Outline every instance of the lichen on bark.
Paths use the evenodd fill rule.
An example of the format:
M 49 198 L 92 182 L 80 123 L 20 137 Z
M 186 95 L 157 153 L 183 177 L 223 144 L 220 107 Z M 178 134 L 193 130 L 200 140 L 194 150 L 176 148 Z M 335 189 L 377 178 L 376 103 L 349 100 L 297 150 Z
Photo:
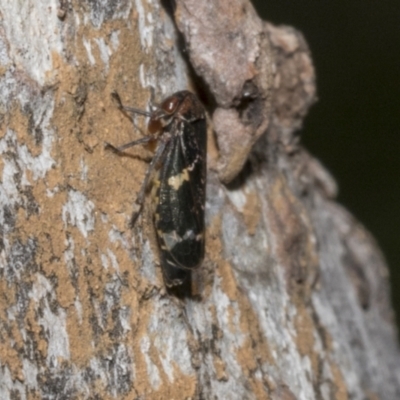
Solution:
M 23 2 L 0 2 L 0 115 L 0 399 L 68 399 L 72 398 L 181 399 L 392 399 L 400 397 L 399 355 L 388 296 L 388 276 L 384 260 L 369 233 L 334 200 L 337 190 L 335 181 L 319 162 L 302 147 L 297 131 L 315 98 L 315 73 L 307 43 L 296 29 L 260 21 L 248 0 L 176 1 L 174 10 L 155 0 L 83 1 L 30 0 Z M 133 123 L 114 106 L 110 94 L 116 89 L 125 103 L 142 108 L 182 88 L 197 91 L 210 115 L 206 217 L 206 257 L 198 275 L 201 298 L 175 298 L 164 289 L 149 206 L 133 229 L 128 226 L 150 154 L 138 147 L 123 157 L 104 150 L 104 141 L 118 145 L 138 138 L 146 123 L 135 117 Z

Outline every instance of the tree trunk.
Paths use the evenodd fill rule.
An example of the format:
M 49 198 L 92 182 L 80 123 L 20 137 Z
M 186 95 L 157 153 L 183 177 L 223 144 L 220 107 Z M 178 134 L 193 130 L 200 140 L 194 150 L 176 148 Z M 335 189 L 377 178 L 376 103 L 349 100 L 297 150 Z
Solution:
M 0 0 L 1 21 L 0 42 L 1 165 L 0 206 L 0 399 L 388 399 L 400 399 L 400 361 L 389 296 L 387 267 L 372 237 L 353 217 L 334 201 L 337 185 L 324 169 L 301 145 L 296 134 L 310 105 L 315 101 L 315 75 L 308 48 L 300 33 L 289 27 L 276 27 L 259 19 L 248 0 L 176 0 L 176 4 L 154 0 L 84 0 Z M 152 99 L 156 102 L 182 88 L 196 92 L 209 112 L 209 134 L 206 218 L 206 257 L 194 281 L 198 296 L 176 296 L 164 287 L 149 202 L 132 230 L 128 224 L 152 153 L 138 146 L 122 157 L 104 148 L 104 142 L 120 145 L 140 137 L 146 122 L 135 116 L 134 123 L 113 104 L 110 93 L 117 90 L 125 104 L 145 109 Z

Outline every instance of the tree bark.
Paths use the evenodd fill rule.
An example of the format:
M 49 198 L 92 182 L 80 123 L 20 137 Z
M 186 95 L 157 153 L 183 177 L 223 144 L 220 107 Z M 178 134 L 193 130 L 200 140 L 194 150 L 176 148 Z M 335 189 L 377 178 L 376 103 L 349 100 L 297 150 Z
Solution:
M 248 0 L 176 0 L 176 4 L 155 1 L 41 0 L 12 1 L 0 0 L 1 23 L 0 42 L 1 183 L 0 188 L 0 399 L 387 399 L 400 398 L 400 360 L 389 295 L 387 266 L 371 235 L 334 200 L 337 186 L 326 170 L 303 148 L 296 133 L 316 95 L 314 69 L 306 42 L 297 30 L 260 21 Z M 199 296 L 178 298 L 164 288 L 149 205 L 133 229 L 128 226 L 151 153 L 134 147 L 128 156 L 119 156 L 103 148 L 106 141 L 119 146 L 142 135 L 113 103 L 110 95 L 115 89 L 126 104 L 140 108 L 184 88 L 197 92 L 209 112 L 209 134 L 206 218 L 206 257 L 196 279 Z M 145 130 L 144 120 L 134 117 L 136 127 Z

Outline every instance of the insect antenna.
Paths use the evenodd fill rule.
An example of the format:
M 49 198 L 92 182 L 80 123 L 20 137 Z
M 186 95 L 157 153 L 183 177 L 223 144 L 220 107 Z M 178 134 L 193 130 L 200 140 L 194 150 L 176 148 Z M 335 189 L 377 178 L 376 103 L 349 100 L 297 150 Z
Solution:
M 134 141 L 130 142 L 118 147 L 116 147 L 109 143 L 110 142 L 105 142 L 105 148 L 109 149 L 117 153 L 123 153 L 124 151 L 125 150 L 129 148 L 137 145 L 146 144 L 151 141 L 156 140 L 156 137 L 153 135 L 149 136 L 147 136 Z
M 150 117 L 152 113 L 151 112 L 132 107 L 125 106 L 122 102 L 119 95 L 116 91 L 112 91 L 111 95 L 115 102 L 118 108 L 123 112 L 129 115 L 130 116 L 133 114 L 137 114 L 145 116 Z

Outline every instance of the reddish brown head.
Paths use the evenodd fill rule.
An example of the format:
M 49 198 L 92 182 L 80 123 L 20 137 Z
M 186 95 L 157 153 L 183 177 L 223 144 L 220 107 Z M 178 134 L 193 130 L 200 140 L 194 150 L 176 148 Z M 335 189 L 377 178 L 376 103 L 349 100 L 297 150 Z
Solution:
M 195 96 L 190 91 L 180 91 L 166 98 L 161 104 L 156 111 L 153 112 L 148 123 L 148 133 L 154 135 L 162 131 L 162 129 L 168 125 L 174 117 L 176 117 L 187 120 L 188 114 L 187 112 L 189 109 L 194 111 L 193 115 L 189 115 L 189 120 L 193 119 L 195 120 L 204 118 L 204 113 L 203 108 Z M 182 116 L 185 115 L 185 118 Z

